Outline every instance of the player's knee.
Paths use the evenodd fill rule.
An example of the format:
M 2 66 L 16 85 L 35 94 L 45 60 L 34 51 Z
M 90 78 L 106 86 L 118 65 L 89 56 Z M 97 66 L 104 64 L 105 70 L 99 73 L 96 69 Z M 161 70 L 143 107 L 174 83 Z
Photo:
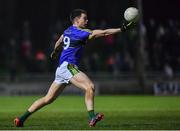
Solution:
M 89 83 L 87 87 L 86 86 L 86 91 L 91 92 L 89 93 L 94 93 L 94 84 L 93 83 Z

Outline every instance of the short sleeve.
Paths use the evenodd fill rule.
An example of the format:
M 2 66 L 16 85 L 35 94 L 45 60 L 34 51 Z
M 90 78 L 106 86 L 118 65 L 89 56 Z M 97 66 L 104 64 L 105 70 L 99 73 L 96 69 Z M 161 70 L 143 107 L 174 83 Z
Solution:
M 88 29 L 83 29 L 83 36 L 86 40 L 90 38 L 89 37 L 92 33 L 92 31 Z

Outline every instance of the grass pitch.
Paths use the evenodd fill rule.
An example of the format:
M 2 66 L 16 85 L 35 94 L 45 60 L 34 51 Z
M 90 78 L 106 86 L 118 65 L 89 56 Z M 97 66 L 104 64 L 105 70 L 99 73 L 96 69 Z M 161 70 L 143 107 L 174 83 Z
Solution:
M 87 113 L 84 102 L 84 96 L 61 96 L 53 103 L 33 114 L 25 123 L 24 127 L 20 128 L 14 127 L 13 123 L 13 119 L 17 116 L 21 115 L 31 105 L 33 101 L 41 96 L 29 96 L 27 97 L 0 97 L 0 129 L 3 130 L 38 130 L 65 130 L 63 129 L 70 130 L 79 130 L 83 129 L 90 130 L 114 130 L 112 129 L 121 130 L 127 129 L 134 130 L 140 130 L 138 129 L 147 130 L 145 129 L 152 130 L 156 129 L 159 130 L 180 130 L 180 97 L 176 96 L 113 96 L 95 96 L 95 106 L 96 112 L 102 112 L 105 114 L 105 118 L 101 122 L 97 123 L 96 127 L 92 128 L 88 127 L 88 118 Z

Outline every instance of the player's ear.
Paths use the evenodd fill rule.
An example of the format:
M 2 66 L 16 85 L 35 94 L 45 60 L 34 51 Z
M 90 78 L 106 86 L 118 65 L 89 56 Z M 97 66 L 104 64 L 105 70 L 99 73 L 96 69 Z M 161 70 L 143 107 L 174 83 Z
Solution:
M 76 22 L 78 22 L 79 17 L 75 17 L 73 21 Z

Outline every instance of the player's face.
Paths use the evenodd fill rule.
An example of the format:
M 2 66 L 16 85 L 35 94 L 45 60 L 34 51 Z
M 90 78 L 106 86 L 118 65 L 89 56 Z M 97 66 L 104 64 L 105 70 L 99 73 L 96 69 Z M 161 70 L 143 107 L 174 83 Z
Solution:
M 87 15 L 83 13 L 82 13 L 79 19 L 78 18 L 79 27 L 84 28 L 87 26 L 88 18 L 87 20 Z

